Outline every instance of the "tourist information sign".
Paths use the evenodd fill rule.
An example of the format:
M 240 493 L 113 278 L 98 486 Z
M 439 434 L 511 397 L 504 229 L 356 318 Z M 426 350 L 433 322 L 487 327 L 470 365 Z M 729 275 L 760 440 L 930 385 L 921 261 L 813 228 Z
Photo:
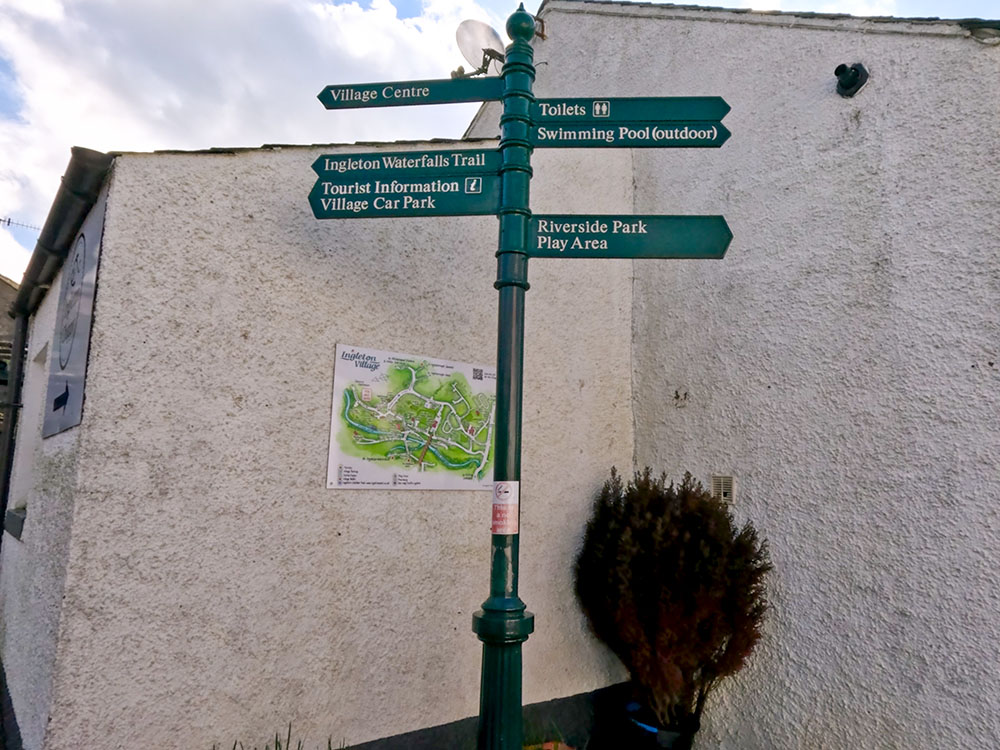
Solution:
M 536 215 L 531 218 L 528 230 L 527 254 L 531 257 L 590 258 L 722 259 L 733 236 L 724 218 L 719 216 L 559 215 Z
M 340 109 L 503 99 L 499 164 L 474 173 L 453 170 L 453 163 L 435 170 L 413 160 L 396 167 L 364 154 L 373 164 L 354 163 L 363 156 L 350 154 L 323 157 L 313 166 L 320 178 L 309 197 L 317 218 L 342 218 L 497 213 L 500 223 L 495 287 L 499 291 L 490 594 L 473 617 L 473 629 L 483 644 L 478 750 L 521 750 L 523 737 L 521 648 L 534 628 L 534 619 L 518 596 L 520 476 L 524 315 L 528 257 L 722 258 L 732 236 L 722 217 L 648 216 L 531 216 L 529 198 L 532 147 L 720 147 L 731 135 L 721 124 L 730 107 L 718 97 L 608 99 L 533 99 L 534 72 L 532 41 L 536 20 L 521 7 L 506 22 L 512 44 L 507 48 L 501 77 L 329 86 L 318 97 L 328 109 Z
M 322 219 L 472 215 L 489 215 L 498 213 L 500 202 L 500 153 L 496 150 L 468 150 L 335 154 L 322 156 L 312 165 L 319 178 L 308 196 L 315 218 Z
M 478 215 L 492 215 L 498 213 L 500 206 L 500 177 L 496 175 L 457 177 L 439 175 L 398 179 L 387 177 L 360 178 L 349 181 L 318 181 L 308 196 L 315 218 L 322 219 Z
M 503 78 L 486 77 L 397 82 L 387 82 L 360 84 L 329 85 L 317 96 L 327 109 L 345 109 L 430 104 L 436 104 L 499 100 L 503 91 Z

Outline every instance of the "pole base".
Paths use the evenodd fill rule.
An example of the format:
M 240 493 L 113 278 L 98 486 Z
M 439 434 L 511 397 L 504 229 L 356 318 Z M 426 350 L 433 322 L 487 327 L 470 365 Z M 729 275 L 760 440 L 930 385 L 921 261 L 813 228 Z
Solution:
M 483 643 L 480 716 L 478 731 L 478 750 L 521 750 L 523 746 L 522 689 L 522 644 L 534 628 L 534 615 L 526 611 L 519 599 L 490 599 L 473 617 L 473 629 Z
M 474 613 L 472 620 L 472 629 L 483 643 L 498 645 L 524 642 L 534 630 L 534 614 L 525 610 L 525 605 L 518 599 L 491 600 L 483 604 L 483 608 Z

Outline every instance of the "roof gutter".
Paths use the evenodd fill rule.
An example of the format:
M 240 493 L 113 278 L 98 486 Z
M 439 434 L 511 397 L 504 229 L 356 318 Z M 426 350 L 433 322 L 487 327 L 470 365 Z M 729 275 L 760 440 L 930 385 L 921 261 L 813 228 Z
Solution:
M 79 147 L 72 147 L 70 161 L 29 262 L 17 295 L 8 313 L 16 322 L 6 394 L 0 408 L 3 412 L 3 422 L 0 434 L 0 517 L 6 526 L 17 417 L 21 396 L 27 340 L 28 319 L 36 310 L 47 292 L 52 281 L 61 268 L 84 221 L 97 200 L 114 158 L 110 155 Z
M 26 270 L 17 296 L 8 314 L 12 317 L 32 314 L 43 299 L 50 283 L 60 269 L 83 222 L 95 203 L 114 158 L 108 154 L 73 146 L 71 158 Z

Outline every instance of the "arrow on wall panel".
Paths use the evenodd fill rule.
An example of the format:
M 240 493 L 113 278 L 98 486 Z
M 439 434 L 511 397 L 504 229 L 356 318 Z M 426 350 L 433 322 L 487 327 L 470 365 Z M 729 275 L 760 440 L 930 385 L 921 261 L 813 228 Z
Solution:
M 53 411 L 57 411 L 66 408 L 69 398 L 69 393 L 68 382 L 67 382 L 63 393 L 56 397 L 53 402 Z

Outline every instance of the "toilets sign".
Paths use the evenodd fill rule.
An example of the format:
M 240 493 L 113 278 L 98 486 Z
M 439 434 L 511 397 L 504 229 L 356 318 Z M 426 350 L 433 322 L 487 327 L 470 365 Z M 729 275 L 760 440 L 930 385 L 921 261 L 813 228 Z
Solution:
M 563 122 L 610 124 L 667 121 L 675 122 L 692 121 L 721 121 L 731 109 L 721 97 L 634 97 L 630 98 L 583 98 L 539 99 L 531 107 L 532 120 L 536 123 Z

